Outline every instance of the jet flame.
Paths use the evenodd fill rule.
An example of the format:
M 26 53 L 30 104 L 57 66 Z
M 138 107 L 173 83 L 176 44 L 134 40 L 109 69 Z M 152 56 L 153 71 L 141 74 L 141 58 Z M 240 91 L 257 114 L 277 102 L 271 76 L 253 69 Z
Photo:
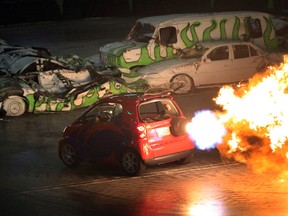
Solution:
M 203 110 L 205 111 L 200 111 L 195 113 L 195 117 L 192 119 L 191 123 L 187 125 L 186 129 L 190 136 L 195 142 L 195 144 L 198 149 L 205 150 L 211 149 L 216 147 L 216 145 L 221 143 L 222 141 L 222 137 L 225 133 L 226 132 L 224 127 L 222 123 L 219 121 L 217 117 L 212 111 L 208 110 Z
M 216 145 L 224 161 L 229 160 L 234 160 L 245 163 L 259 173 L 267 172 L 278 173 L 276 174 L 287 172 L 288 166 L 288 56 L 284 56 L 284 62 L 278 67 L 270 67 L 263 73 L 259 73 L 250 79 L 248 83 L 240 85 L 236 88 L 232 86 L 225 86 L 221 88 L 218 95 L 214 100 L 217 105 L 221 107 L 221 111 L 213 111 L 221 124 L 225 128 L 225 132 L 222 136 L 222 142 Z M 197 115 L 190 121 L 193 122 Z

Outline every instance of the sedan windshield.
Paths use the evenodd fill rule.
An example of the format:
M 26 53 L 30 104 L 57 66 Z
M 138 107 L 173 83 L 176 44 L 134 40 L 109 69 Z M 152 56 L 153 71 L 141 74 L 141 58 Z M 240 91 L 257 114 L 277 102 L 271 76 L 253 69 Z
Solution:
M 200 44 L 198 44 L 190 48 L 185 49 L 182 53 L 181 51 L 180 57 L 183 58 L 200 58 L 208 48 L 206 48 L 202 45 Z

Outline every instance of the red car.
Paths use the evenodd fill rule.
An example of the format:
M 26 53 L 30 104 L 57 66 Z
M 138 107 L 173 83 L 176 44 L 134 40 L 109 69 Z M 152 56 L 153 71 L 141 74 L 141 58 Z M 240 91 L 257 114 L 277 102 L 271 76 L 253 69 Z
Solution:
M 128 93 L 107 97 L 102 99 L 90 107 L 74 122 L 69 126 L 64 129 L 63 137 L 60 141 L 58 150 L 60 159 L 69 167 L 74 167 L 84 160 L 103 162 L 115 162 L 121 165 L 126 174 L 133 176 L 141 175 L 144 171 L 147 165 L 156 165 L 176 161 L 179 163 L 185 163 L 189 161 L 193 154 L 194 144 L 190 139 L 186 131 L 186 125 L 188 122 L 185 118 L 180 108 L 168 91 L 159 93 Z

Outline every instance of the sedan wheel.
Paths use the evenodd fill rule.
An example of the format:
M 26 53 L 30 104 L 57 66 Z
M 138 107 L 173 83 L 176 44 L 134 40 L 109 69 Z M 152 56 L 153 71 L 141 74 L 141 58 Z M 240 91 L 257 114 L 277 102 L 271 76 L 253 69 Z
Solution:
M 125 173 L 131 176 L 136 176 L 140 175 L 144 172 L 146 167 L 140 158 L 137 153 L 131 150 L 126 150 L 122 156 L 122 158 L 121 165 Z
M 4 100 L 3 105 L 3 109 L 5 113 L 6 116 L 20 116 L 24 114 L 26 110 L 26 104 L 24 100 L 21 97 L 17 96 L 11 96 Z
M 182 84 L 176 89 L 174 91 L 175 94 L 182 94 L 189 93 L 192 89 L 194 92 L 194 84 L 192 79 L 187 75 L 181 74 L 182 75 L 178 75 L 172 78 L 170 82 L 173 83 L 178 83 Z
M 77 151 L 76 150 L 74 146 L 68 143 L 64 143 L 60 150 L 61 158 L 65 165 L 69 167 L 76 167 L 80 162 Z

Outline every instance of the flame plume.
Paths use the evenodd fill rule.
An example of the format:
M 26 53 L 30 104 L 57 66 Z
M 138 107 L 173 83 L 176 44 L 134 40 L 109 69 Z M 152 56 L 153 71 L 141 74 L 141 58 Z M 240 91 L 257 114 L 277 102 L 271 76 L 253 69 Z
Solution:
M 225 86 L 220 89 L 218 96 L 214 99 L 217 105 L 221 107 L 223 111 L 216 111 L 217 116 L 227 130 L 223 138 L 222 143 L 217 145 L 217 147 L 223 159 L 228 160 L 233 159 L 237 161 L 246 163 L 255 170 L 261 173 L 265 172 L 282 173 L 288 169 L 288 56 L 284 56 L 284 62 L 278 67 L 269 67 L 264 73 L 260 73 L 251 78 L 248 83 L 240 88 L 234 88 L 231 86 Z

